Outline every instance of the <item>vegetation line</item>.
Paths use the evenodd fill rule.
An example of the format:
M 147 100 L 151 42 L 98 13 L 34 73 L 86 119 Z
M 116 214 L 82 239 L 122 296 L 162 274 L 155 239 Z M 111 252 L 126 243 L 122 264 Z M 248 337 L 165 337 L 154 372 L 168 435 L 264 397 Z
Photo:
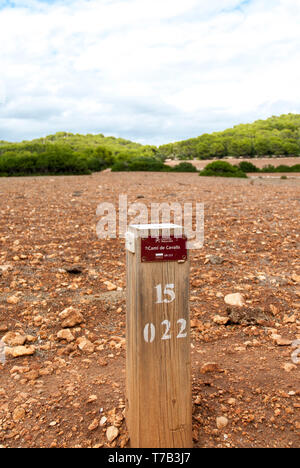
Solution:
M 0 176 L 52 175 L 89 174 L 109 168 L 113 171 L 152 171 L 175 172 L 197 172 L 196 168 L 191 164 L 185 161 L 172 168 L 165 164 L 166 159 L 188 160 L 193 159 L 222 159 L 229 156 L 234 157 L 249 158 L 271 156 L 283 157 L 292 156 L 300 156 L 300 114 L 289 114 L 264 120 L 260 120 L 250 124 L 242 124 L 221 132 L 207 134 L 187 140 L 158 147 L 149 145 L 143 145 L 119 138 L 106 137 L 102 134 L 94 135 L 81 135 L 64 132 L 31 141 L 26 141 L 19 143 L 11 143 L 0 140 Z M 283 165 L 276 169 L 270 165 L 263 172 L 300 172 L 297 164 L 291 168 Z M 248 167 L 239 165 L 238 170 L 231 170 L 235 177 L 243 176 L 242 173 L 259 171 L 253 166 L 250 171 Z M 228 173 L 228 168 L 222 171 L 219 164 L 219 172 Z M 207 174 L 212 168 L 205 168 Z

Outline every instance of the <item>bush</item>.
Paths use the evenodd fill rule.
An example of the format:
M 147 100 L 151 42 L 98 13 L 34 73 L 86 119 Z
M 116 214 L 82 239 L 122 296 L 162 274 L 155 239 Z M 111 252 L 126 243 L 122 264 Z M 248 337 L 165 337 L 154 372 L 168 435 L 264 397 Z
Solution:
M 159 172 L 163 170 L 165 166 L 162 161 L 158 159 L 145 156 L 138 157 L 134 157 L 131 159 L 118 159 L 112 166 L 112 172 L 135 171 L 146 171 Z
M 300 172 L 300 164 L 296 164 L 298 165 L 290 166 L 284 165 L 280 165 L 277 167 L 275 167 L 272 165 L 265 166 L 260 172 L 273 173 L 283 173 L 296 172 Z
M 259 172 L 259 168 L 256 167 L 253 163 L 246 161 L 241 161 L 238 166 L 242 171 L 246 173 L 250 173 Z
M 291 172 L 292 169 L 293 168 L 286 165 L 280 165 L 276 168 L 276 172 L 284 173 L 285 172 Z
M 182 162 L 177 165 L 172 167 L 171 168 L 171 172 L 198 172 L 196 167 L 191 163 L 187 162 Z
M 177 165 L 173 167 L 166 165 L 159 159 L 151 157 L 145 156 L 136 156 L 125 159 L 123 155 L 112 165 L 112 172 L 135 171 L 141 171 L 164 172 L 198 172 L 196 168 L 193 164 L 186 162 L 182 162 Z
M 224 177 L 226 177 L 247 178 L 247 176 L 239 167 L 231 165 L 231 164 L 225 161 L 215 161 L 211 163 L 210 163 L 201 171 L 199 175 L 201 176 Z
M 260 172 L 267 173 L 272 173 L 276 172 L 276 168 L 272 165 L 269 164 L 269 165 L 263 167 L 260 171 Z

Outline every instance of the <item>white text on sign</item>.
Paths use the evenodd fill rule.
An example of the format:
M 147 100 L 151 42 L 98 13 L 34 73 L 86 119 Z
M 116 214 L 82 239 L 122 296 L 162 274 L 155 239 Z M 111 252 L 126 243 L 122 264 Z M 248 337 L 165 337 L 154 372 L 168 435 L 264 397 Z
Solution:
M 157 299 L 156 303 L 159 304 L 166 303 L 170 303 L 174 301 L 176 297 L 175 294 L 174 290 L 175 286 L 174 284 L 167 284 L 164 289 L 163 294 L 162 291 L 162 285 L 160 284 L 155 287 L 155 288 L 157 292 Z M 165 296 L 163 299 L 163 295 Z
M 155 339 L 156 335 L 156 329 L 154 323 L 147 323 L 144 328 L 144 340 L 148 343 L 153 343 Z M 168 340 L 172 338 L 171 326 L 171 322 L 165 319 L 161 324 L 163 331 L 162 335 L 161 340 Z M 186 327 L 187 323 L 185 319 L 181 318 L 177 320 L 178 328 L 176 338 L 179 339 L 187 337 Z

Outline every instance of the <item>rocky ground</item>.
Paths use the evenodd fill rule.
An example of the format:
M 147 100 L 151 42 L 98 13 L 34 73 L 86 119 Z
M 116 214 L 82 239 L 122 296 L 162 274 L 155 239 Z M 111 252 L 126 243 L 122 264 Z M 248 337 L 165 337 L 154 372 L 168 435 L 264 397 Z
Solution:
M 104 201 L 118 205 L 119 194 L 127 194 L 129 204 L 136 201 L 149 205 L 153 202 L 205 202 L 205 243 L 203 249 L 191 252 L 191 306 L 193 413 L 194 447 L 299 447 L 300 369 L 300 310 L 299 217 L 300 185 L 298 179 L 274 180 L 266 178 L 251 180 L 199 178 L 197 174 L 107 173 L 89 176 L 0 179 L 0 446 L 8 447 L 129 447 L 125 416 L 125 257 L 124 240 L 99 240 L 96 235 L 97 205 Z

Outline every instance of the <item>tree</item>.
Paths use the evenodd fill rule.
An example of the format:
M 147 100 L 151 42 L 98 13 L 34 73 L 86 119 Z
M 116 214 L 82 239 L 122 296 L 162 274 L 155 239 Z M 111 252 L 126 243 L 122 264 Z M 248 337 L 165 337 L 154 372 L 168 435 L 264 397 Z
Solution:
M 243 138 L 238 138 L 236 139 L 232 138 L 228 146 L 228 153 L 229 155 L 237 157 L 242 156 L 248 156 L 248 157 L 252 155 L 252 141 L 251 139 L 246 137 L 241 137 Z
M 258 136 L 260 137 L 255 138 L 254 144 L 255 152 L 258 156 L 263 156 L 268 155 L 272 153 L 271 148 L 269 141 L 266 137 L 262 136 Z

